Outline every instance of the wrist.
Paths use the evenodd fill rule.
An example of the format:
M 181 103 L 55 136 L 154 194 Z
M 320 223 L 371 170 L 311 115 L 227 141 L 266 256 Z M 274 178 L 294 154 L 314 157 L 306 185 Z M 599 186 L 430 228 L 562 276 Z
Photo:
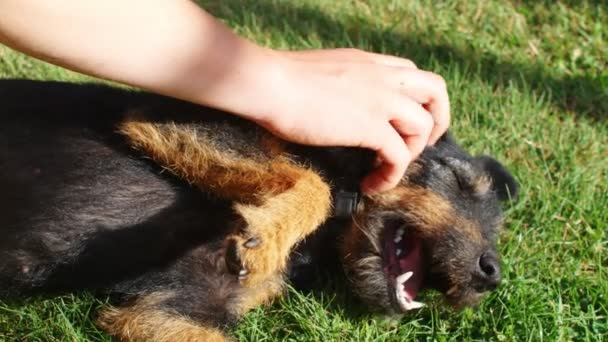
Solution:
M 286 84 L 285 79 L 287 67 L 286 58 L 282 56 L 280 52 L 260 46 L 236 36 L 236 41 L 223 53 L 218 51 L 218 60 L 203 67 L 196 74 L 202 76 L 202 87 L 196 87 L 196 93 L 193 100 L 198 103 L 223 110 L 259 123 L 264 123 L 272 121 L 278 111 L 277 107 L 278 99 L 277 91 Z

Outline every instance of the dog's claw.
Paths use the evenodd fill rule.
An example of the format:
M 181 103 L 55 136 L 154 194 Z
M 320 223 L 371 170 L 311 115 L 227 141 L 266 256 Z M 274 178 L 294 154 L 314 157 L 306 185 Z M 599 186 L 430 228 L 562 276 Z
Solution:
M 241 260 L 239 250 L 236 241 L 231 241 L 227 247 L 225 258 L 226 266 L 229 272 L 233 274 L 238 274 L 240 278 L 243 267 Z
M 255 248 L 259 246 L 261 242 L 259 238 L 255 237 L 253 237 L 249 239 L 244 243 L 244 247 L 251 249 Z
M 250 272 L 246 269 L 241 269 L 238 274 L 239 281 L 240 280 L 242 280 L 246 278 L 249 273 Z

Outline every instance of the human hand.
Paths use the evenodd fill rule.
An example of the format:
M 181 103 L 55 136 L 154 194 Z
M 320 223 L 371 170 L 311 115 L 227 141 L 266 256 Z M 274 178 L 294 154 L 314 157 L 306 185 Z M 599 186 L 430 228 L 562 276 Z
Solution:
M 351 49 L 339 49 L 296 52 L 281 52 L 283 65 L 280 86 L 273 90 L 272 103 L 260 103 L 265 109 L 265 115 L 256 121 L 280 137 L 293 142 L 321 146 L 352 146 L 368 148 L 376 151 L 381 165 L 362 182 L 363 192 L 378 192 L 391 189 L 398 183 L 410 162 L 420 154 L 426 145 L 435 143 L 448 127 L 450 119 L 448 94 L 444 80 L 436 74 L 417 69 L 414 63 L 406 59 L 364 52 Z
M 0 1 L 3 19 L 0 23 L 0 42 L 44 60 L 87 74 L 224 110 L 257 122 L 284 139 L 299 143 L 313 145 L 359 146 L 376 150 L 381 163 L 379 168 L 364 180 L 362 187 L 365 192 L 384 191 L 396 185 L 410 161 L 418 155 L 428 143 L 434 143 L 449 125 L 449 105 L 445 82 L 436 74 L 419 70 L 409 60 L 350 49 L 320 50 L 297 52 L 276 51 L 261 47 L 237 36 L 227 27 L 190 1 L 162 0 L 149 7 L 144 0 L 131 1 L 109 0 L 101 2 L 63 1 L 60 6 L 48 1 Z M 116 6 L 122 7 L 121 15 L 116 15 Z M 23 13 L 27 13 L 29 21 L 23 21 Z

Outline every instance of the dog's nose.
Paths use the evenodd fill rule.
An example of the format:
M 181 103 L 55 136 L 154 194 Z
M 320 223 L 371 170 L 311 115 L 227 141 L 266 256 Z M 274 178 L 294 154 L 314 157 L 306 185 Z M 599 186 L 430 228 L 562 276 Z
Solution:
M 495 289 L 499 285 L 501 278 L 501 271 L 498 258 L 495 254 L 487 252 L 481 255 L 478 261 L 476 269 L 474 272 L 474 278 L 477 284 L 476 288 L 479 292 L 490 291 Z

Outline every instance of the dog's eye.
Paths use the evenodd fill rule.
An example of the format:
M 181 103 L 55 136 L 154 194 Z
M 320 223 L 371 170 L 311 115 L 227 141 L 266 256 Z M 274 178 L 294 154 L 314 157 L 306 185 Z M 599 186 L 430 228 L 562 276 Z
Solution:
M 465 190 L 470 187 L 468 185 L 462 178 L 457 171 L 452 168 L 450 168 L 450 170 L 452 173 L 456 182 L 461 190 Z
M 475 195 L 482 195 L 487 193 L 491 186 L 491 179 L 486 175 L 482 173 L 472 164 L 467 160 L 448 157 L 441 160 L 442 164 L 449 169 L 457 183 L 460 190 L 471 193 Z
M 452 174 L 458 185 L 460 190 L 466 190 L 470 189 L 470 185 L 472 181 L 472 170 L 470 164 L 460 160 L 453 158 L 446 158 L 442 160 L 442 164 L 449 169 Z

